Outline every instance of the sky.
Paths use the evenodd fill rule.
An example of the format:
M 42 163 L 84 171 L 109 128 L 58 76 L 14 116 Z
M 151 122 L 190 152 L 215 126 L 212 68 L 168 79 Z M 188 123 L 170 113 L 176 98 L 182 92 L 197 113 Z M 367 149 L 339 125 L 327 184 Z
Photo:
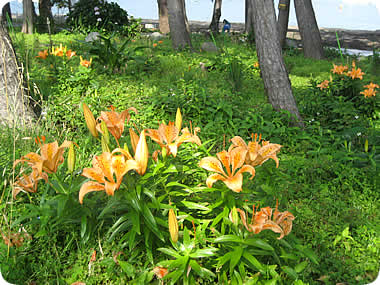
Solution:
M 313 5 L 318 25 L 321 28 L 340 28 L 360 30 L 380 30 L 380 0 L 312 0 Z M 158 19 L 157 0 L 111 0 L 117 3 L 131 15 L 137 18 L 152 19 Z M 189 20 L 210 21 L 212 16 L 213 4 L 212 0 L 186 0 L 186 9 Z M 221 19 L 226 19 L 231 22 L 244 22 L 244 6 L 245 0 L 223 0 L 222 7 L 222 14 Z M 290 13 L 289 25 L 297 27 L 297 23 L 293 4 L 292 3 Z M 22 11 L 22 4 L 13 0 L 13 7 L 19 6 Z M 277 8 L 279 0 L 274 0 Z M 0 0 L 0 4 L 5 1 L 7 0 Z
M 336 28 L 375 30 L 380 30 L 380 0 L 312 0 L 313 5 L 319 27 Z M 154 19 L 158 19 L 157 0 L 118 0 L 117 3 L 131 14 L 136 17 Z M 187 15 L 190 20 L 210 21 L 212 16 L 213 2 L 210 0 L 186 0 Z M 223 0 L 222 7 L 222 19 L 226 19 L 232 22 L 244 22 L 244 0 Z M 296 27 L 297 23 L 293 4 L 291 7 L 289 24 Z M 275 7 L 277 7 L 279 1 L 275 0 Z

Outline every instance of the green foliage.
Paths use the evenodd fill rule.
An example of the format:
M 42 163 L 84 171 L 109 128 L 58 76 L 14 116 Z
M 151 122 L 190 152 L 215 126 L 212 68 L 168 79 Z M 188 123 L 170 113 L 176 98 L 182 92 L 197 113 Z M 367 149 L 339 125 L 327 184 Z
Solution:
M 0 135 L 0 171 L 3 182 L 0 207 L 3 216 L 0 227 L 3 234 L 27 231 L 33 240 L 25 238 L 21 247 L 9 247 L 0 243 L 0 260 L 2 275 L 12 283 L 47 283 L 70 284 L 80 281 L 90 284 L 158 284 L 162 281 L 154 274 L 156 266 L 169 268 L 163 283 L 206 284 L 317 284 L 322 280 L 326 283 L 366 284 L 375 279 L 379 268 L 378 208 L 379 194 L 376 187 L 380 157 L 378 153 L 379 138 L 378 107 L 376 97 L 364 98 L 360 92 L 369 81 L 380 84 L 371 72 L 370 60 L 360 61 L 360 66 L 366 73 L 364 83 L 347 78 L 334 77 L 326 91 L 315 86 L 330 76 L 331 62 L 306 60 L 294 50 L 284 54 L 296 98 L 306 126 L 303 130 L 293 126 L 287 112 L 275 112 L 266 99 L 254 50 L 221 38 L 214 39 L 226 51 L 221 54 L 173 53 L 166 39 L 155 48 L 145 50 L 145 62 L 132 60 L 141 46 L 153 46 L 148 38 L 130 40 L 115 34 L 107 35 L 93 47 L 83 44 L 83 35 L 52 35 L 53 45 L 61 44 L 77 52 L 77 56 L 70 59 L 50 56 L 45 60 L 34 57 L 50 43 L 47 35 L 23 36 L 16 34 L 16 51 L 29 68 L 29 86 L 38 86 L 41 96 L 37 96 L 43 116 L 40 129 L 23 132 L 6 128 Z M 138 109 L 126 126 L 140 129 L 157 128 L 157 121 L 173 121 L 177 108 L 181 107 L 184 123 L 190 130 L 200 126 L 201 147 L 186 142 L 180 146 L 176 158 L 166 154 L 161 147 L 148 139 L 149 152 L 161 151 L 156 160 L 149 159 L 148 171 L 142 176 L 131 170 L 124 175 L 119 189 L 110 197 L 103 191 L 87 194 L 82 205 L 78 202 L 78 193 L 82 185 L 90 180 L 80 174 L 103 149 L 100 141 L 89 136 L 81 107 L 82 101 L 88 105 L 96 118 L 111 105 L 121 111 L 133 106 Z M 231 137 L 238 135 L 248 142 L 252 133 L 261 133 L 263 138 L 282 145 L 279 169 L 272 160 L 256 168 L 254 180 L 244 176 L 243 192 L 234 193 L 220 180 L 209 189 L 204 185 L 209 173 L 198 166 L 200 159 L 228 148 Z M 19 193 L 16 200 L 11 197 L 13 177 L 17 177 L 19 169 L 12 169 L 13 161 L 29 152 L 40 152 L 32 140 L 37 135 L 46 135 L 49 141 L 70 139 L 80 146 L 75 148 L 77 161 L 73 174 L 68 173 L 66 165 L 67 155 L 56 174 L 49 174 L 49 184 L 39 180 L 37 193 Z M 242 209 L 250 223 L 253 213 L 252 206 L 274 206 L 277 198 L 281 209 L 287 209 L 295 216 L 292 232 L 279 241 L 279 234 L 268 230 L 253 235 L 242 224 L 231 222 L 230 213 L 234 207 Z M 175 208 L 179 229 L 179 242 L 172 242 L 169 234 L 168 211 Z M 237 92 L 230 73 L 233 63 L 241 76 L 235 78 L 241 88 Z M 125 130 L 118 143 L 132 149 L 129 136 Z M 93 57 L 91 68 L 80 66 L 79 55 L 88 60 Z M 112 151 L 118 145 L 111 136 L 108 146 Z M 200 61 L 210 67 L 207 72 L 199 68 Z M 109 51 L 110 62 L 101 53 L 102 49 Z M 105 74 L 104 65 L 110 66 Z
M 139 63 L 144 63 L 146 58 L 141 55 L 137 55 L 138 51 L 147 48 L 143 46 L 133 47 L 132 49 L 129 45 L 131 40 L 130 36 L 126 38 L 119 44 L 116 38 L 117 33 L 113 33 L 108 36 L 104 35 L 99 36 L 100 40 L 94 41 L 90 43 L 83 42 L 90 46 L 89 53 L 95 56 L 94 58 L 109 71 L 114 73 L 121 72 L 126 69 L 128 61 L 135 61 Z
M 87 33 L 91 31 L 116 32 L 127 32 L 124 27 L 130 25 L 127 12 L 120 7 L 116 2 L 109 2 L 102 0 L 89 1 L 85 0 L 80 0 L 74 4 L 71 11 L 68 15 L 67 22 L 68 26 L 77 31 Z

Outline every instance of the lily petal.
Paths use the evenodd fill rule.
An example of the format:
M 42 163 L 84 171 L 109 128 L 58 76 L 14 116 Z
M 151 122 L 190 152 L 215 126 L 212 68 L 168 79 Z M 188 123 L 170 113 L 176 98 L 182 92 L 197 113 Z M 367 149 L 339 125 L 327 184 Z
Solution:
M 232 177 L 227 178 L 223 181 L 226 185 L 227 187 L 233 191 L 238 193 L 242 191 L 242 189 L 243 175 L 240 173 L 238 173 Z
M 211 175 L 207 178 L 206 183 L 206 184 L 208 188 L 212 188 L 212 185 L 218 180 L 225 181 L 226 179 L 225 177 L 219 174 L 215 173 Z
M 233 149 L 232 149 L 230 153 L 231 158 L 232 173 L 235 173 L 236 169 L 241 167 L 244 164 L 246 155 L 247 154 L 247 150 L 246 150 L 241 147 L 237 147 Z
M 227 175 L 226 174 L 224 171 L 221 163 L 217 158 L 213 157 L 205 157 L 204 159 L 203 157 L 199 163 L 199 166 L 209 171 L 211 171 L 219 173 L 223 175 Z
M 83 204 L 83 197 L 88 193 L 96 191 L 100 191 L 105 190 L 105 189 L 104 185 L 91 181 L 87 181 L 89 182 L 84 183 L 81 188 L 79 192 L 79 200 L 80 204 Z

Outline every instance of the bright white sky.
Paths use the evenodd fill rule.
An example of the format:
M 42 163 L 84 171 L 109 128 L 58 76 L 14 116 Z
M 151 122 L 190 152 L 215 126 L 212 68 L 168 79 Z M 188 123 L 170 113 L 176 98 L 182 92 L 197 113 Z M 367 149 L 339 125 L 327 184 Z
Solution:
M 380 30 L 380 0 L 312 0 L 313 5 L 319 27 L 356 29 L 375 30 Z M 116 2 L 130 14 L 137 18 L 158 19 L 157 0 L 107 0 Z M 210 21 L 212 16 L 213 2 L 210 0 L 186 0 L 187 14 L 190 20 Z M 244 6 L 245 0 L 223 0 L 222 7 L 222 19 L 225 18 L 231 22 L 244 22 Z M 291 8 L 289 24 L 293 26 L 297 25 L 293 3 Z M 17 8 L 22 10 L 22 4 L 14 3 L 18 6 Z M 0 0 L 0 5 L 8 1 L 6 0 Z M 276 8 L 279 0 L 274 0 Z M 20 2 L 23 0 L 17 0 Z

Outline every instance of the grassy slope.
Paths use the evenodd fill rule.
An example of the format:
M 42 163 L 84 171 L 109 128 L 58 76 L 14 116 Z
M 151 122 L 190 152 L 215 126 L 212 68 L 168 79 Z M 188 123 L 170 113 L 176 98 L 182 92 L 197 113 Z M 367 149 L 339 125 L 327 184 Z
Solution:
M 125 73 L 117 74 L 94 73 L 90 86 L 85 92 L 85 98 L 96 114 L 111 104 L 119 110 L 133 105 L 141 112 L 136 116 L 138 125 L 145 127 L 156 125 L 157 120 L 173 118 L 177 106 L 181 106 L 186 119 L 190 119 L 202 129 L 201 136 L 203 141 L 210 139 L 216 142 L 217 150 L 222 142 L 224 133 L 229 138 L 233 135 L 247 136 L 252 132 L 260 132 L 271 141 L 285 145 L 279 156 L 281 161 L 279 170 L 268 167 L 254 179 L 257 186 L 265 184 L 273 190 L 273 195 L 280 198 L 296 216 L 293 232 L 299 238 L 313 247 L 321 261 L 319 266 L 312 265 L 305 274 L 305 281 L 316 284 L 319 277 L 328 283 L 344 282 L 358 284 L 374 278 L 379 267 L 379 220 L 378 211 L 379 193 L 375 187 L 378 175 L 374 166 L 357 167 L 351 162 L 337 161 L 335 153 L 340 152 L 345 153 L 344 145 L 333 145 L 327 137 L 332 135 L 326 130 L 310 123 L 302 133 L 281 123 L 282 118 L 274 114 L 267 105 L 261 80 L 257 71 L 253 69 L 253 63 L 257 61 L 255 51 L 245 45 L 232 43 L 228 39 L 217 42 L 228 51 L 228 55 L 220 56 L 195 52 L 173 53 L 167 40 L 156 48 L 148 48 L 144 53 L 149 55 L 149 62 L 142 69 L 132 61 Z M 46 80 L 47 69 L 42 69 L 33 56 L 49 42 L 47 35 L 33 36 L 23 36 L 17 34 L 16 49 L 22 56 L 29 55 L 29 68 L 31 79 L 37 83 L 44 98 L 43 108 L 48 108 L 47 121 L 43 122 L 50 130 L 49 136 L 73 138 L 80 144 L 88 143 L 87 134 L 78 105 L 83 99 L 83 91 L 68 84 L 55 85 Z M 77 232 L 73 237 L 65 236 L 41 237 L 33 241 L 34 245 L 20 251 L 13 267 L 18 268 L 17 279 L 27 281 L 68 280 L 72 281 L 86 276 L 89 250 L 87 245 L 77 244 L 77 251 L 67 251 L 67 243 L 77 243 L 79 238 Z M 328 79 L 332 63 L 328 61 L 306 60 L 294 50 L 285 59 L 296 98 L 301 102 L 305 101 L 310 93 L 309 84 L 310 79 Z M 19 136 L 15 138 L 16 152 L 13 157 L 13 147 L 8 143 L 10 132 L 1 136 L 2 168 L 6 169 L 4 177 L 9 174 L 13 159 L 31 150 L 33 146 Z M 245 74 L 241 91 L 235 94 L 228 80 L 228 64 L 233 57 L 239 59 Z M 95 266 L 95 274 L 87 278 L 89 284 L 110 280 L 116 283 L 120 272 L 104 263 Z M 86 49 L 75 40 L 84 38 L 77 35 L 53 35 L 54 44 L 62 43 L 86 56 Z M 217 66 L 222 71 L 205 73 L 199 69 L 199 62 Z M 92 151 L 89 147 L 82 151 L 79 164 L 83 166 L 88 165 L 88 157 Z M 132 45 L 152 46 L 152 42 L 143 38 Z M 349 227 L 349 236 L 344 236 L 334 244 L 334 240 L 341 235 L 345 227 Z M 23 205 L 19 200 L 13 207 L 14 216 Z M 196 51 L 203 39 L 195 37 L 194 44 Z M 109 254 L 112 250 L 112 245 L 104 244 L 104 251 Z M 37 130 L 24 136 L 33 136 L 44 131 Z M 307 122 L 312 120 L 309 114 L 302 114 Z M 371 78 L 380 82 L 379 77 L 372 73 Z M 15 280 L 16 276 L 11 273 L 8 278 Z M 10 214 L 9 206 L 3 210 Z M 96 247 L 98 242 L 94 241 L 91 246 Z M 265 176 L 271 174 L 270 182 Z

